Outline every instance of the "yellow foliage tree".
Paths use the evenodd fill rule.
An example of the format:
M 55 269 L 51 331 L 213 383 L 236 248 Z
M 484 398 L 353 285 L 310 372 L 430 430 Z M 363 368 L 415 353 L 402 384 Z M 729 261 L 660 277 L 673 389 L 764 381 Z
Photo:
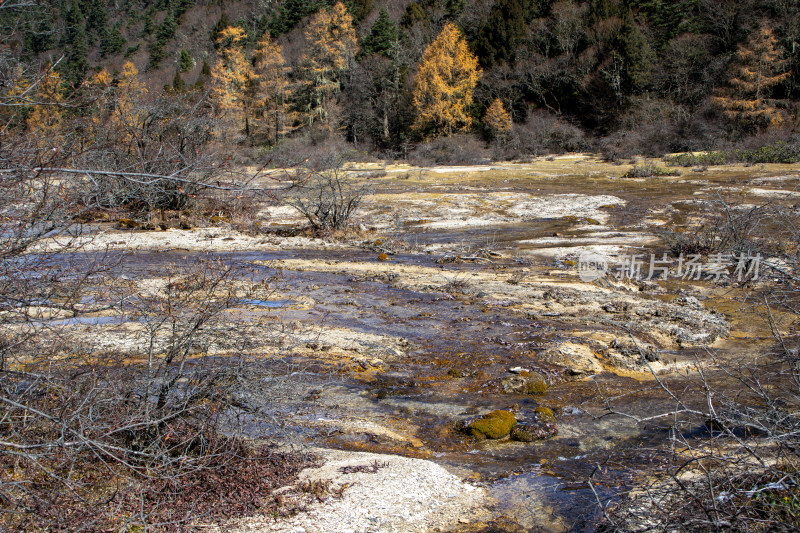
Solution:
M 148 92 L 145 84 L 138 76 L 138 71 L 132 62 L 128 61 L 123 66 L 115 81 L 107 70 L 103 69 L 94 75 L 90 82 L 90 89 L 96 96 L 96 110 L 92 115 L 91 123 L 93 131 L 90 136 L 100 142 L 102 136 L 114 136 L 116 142 L 126 145 L 136 141 L 136 132 L 147 117 L 143 103 Z
M 730 87 L 726 88 L 713 100 L 730 120 L 746 130 L 756 130 L 779 126 L 787 120 L 787 114 L 776 105 L 777 101 L 770 99 L 772 89 L 790 78 L 789 61 L 783 58 L 776 38 L 769 28 L 763 27 L 755 31 L 748 44 L 741 44 L 737 51 L 732 77 L 729 81 Z
M 33 108 L 27 118 L 27 125 L 30 131 L 41 143 L 55 140 L 60 129 L 63 115 L 63 110 L 61 106 L 63 102 L 63 96 L 61 90 L 62 82 L 59 73 L 49 67 L 39 80 L 36 89 Z
M 413 106 L 417 114 L 413 128 L 423 134 L 429 132 L 450 134 L 454 131 L 467 129 L 472 125 L 468 110 L 473 101 L 473 91 L 481 74 L 476 56 L 470 52 L 467 43 L 458 28 L 453 23 L 447 23 L 440 34 L 425 50 L 420 65 L 413 94 Z
M 230 25 L 221 31 L 217 40 L 221 50 L 221 57 L 212 69 L 211 73 L 212 81 L 212 97 L 217 107 L 217 112 L 223 117 L 237 119 L 243 123 L 246 136 L 249 137 L 251 133 L 250 121 L 255 103 L 256 91 L 256 80 L 252 64 L 247 58 L 243 50 L 243 46 L 246 35 L 242 28 Z M 223 133 L 232 128 L 229 123 L 228 128 L 223 127 Z
M 350 65 L 358 50 L 357 38 L 352 17 L 340 0 L 328 10 L 322 10 L 313 17 L 308 26 L 305 33 L 308 49 L 302 61 L 304 82 L 300 88 L 300 100 L 304 102 L 309 125 L 318 118 L 324 121 L 328 119 L 331 98 L 339 91 L 341 75 Z
M 489 131 L 492 137 L 496 139 L 500 139 L 506 137 L 512 129 L 512 122 L 511 117 L 500 98 L 496 98 L 487 110 L 484 117 L 484 124 Z
M 282 52 L 282 47 L 271 39 L 268 31 L 258 43 L 253 55 L 254 71 L 257 81 L 257 97 L 262 109 L 267 129 L 270 133 L 274 143 L 277 143 L 285 128 L 286 104 L 289 92 L 289 86 L 287 78 L 287 70 Z
M 144 118 L 143 105 L 143 101 L 148 92 L 144 83 L 138 76 L 138 71 L 132 62 L 128 61 L 124 65 L 118 77 L 118 81 L 115 93 L 115 103 L 113 116 L 119 125 L 126 129 L 130 128 L 132 130 L 140 125 Z

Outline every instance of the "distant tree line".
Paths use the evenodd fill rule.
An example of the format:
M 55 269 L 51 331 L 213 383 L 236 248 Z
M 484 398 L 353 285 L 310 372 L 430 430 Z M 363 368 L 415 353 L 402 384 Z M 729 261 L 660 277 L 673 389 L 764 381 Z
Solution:
M 530 120 L 545 120 L 564 137 L 567 130 L 646 153 L 709 148 L 720 143 L 775 131 L 791 132 L 797 127 L 800 72 L 800 2 L 785 0 L 557 0 L 419 0 L 283 1 L 255 4 L 222 0 L 144 0 L 122 4 L 105 0 L 41 0 L 27 15 L 31 20 L 9 51 L 22 64 L 57 64 L 63 94 L 83 90 L 97 71 L 120 72 L 126 58 L 136 64 L 146 85 L 176 94 L 203 90 L 212 96 L 208 102 L 222 122 L 216 133 L 230 142 L 270 146 L 287 136 L 321 132 L 338 134 L 367 149 L 401 153 L 417 142 L 468 131 L 494 143 L 522 142 L 531 135 Z M 558 138 L 553 145 L 568 149 L 573 145 Z

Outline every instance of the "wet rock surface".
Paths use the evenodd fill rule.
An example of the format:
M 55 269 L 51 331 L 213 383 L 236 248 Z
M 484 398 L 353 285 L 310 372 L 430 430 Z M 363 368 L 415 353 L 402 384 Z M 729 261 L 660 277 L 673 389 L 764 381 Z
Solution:
M 238 343 L 233 330 L 207 349 L 212 356 L 233 357 L 245 350 L 272 366 L 274 379 L 242 394 L 242 411 L 229 415 L 246 421 L 245 434 L 257 439 L 292 436 L 296 444 L 336 449 L 331 465 L 365 465 L 370 452 L 382 464 L 390 455 L 410 468 L 406 472 L 395 463 L 374 473 L 354 472 L 345 476 L 335 468 L 320 475 L 339 484 L 354 483 L 343 490 L 344 500 L 324 502 L 309 514 L 281 524 L 265 519 L 240 526 L 248 531 L 419 531 L 456 528 L 460 518 L 473 522 L 472 509 L 495 503 L 495 517 L 550 531 L 577 530 L 594 497 L 582 482 L 609 455 L 621 456 L 620 465 L 597 489 L 613 491 L 628 475 L 629 451 L 661 446 L 668 437 L 661 426 L 641 426 L 607 411 L 608 399 L 619 410 L 645 416 L 657 413 L 670 400 L 653 387 L 650 371 L 681 386 L 683 376 L 708 363 L 708 348 L 719 357 L 748 356 L 770 340 L 769 330 L 756 325 L 736 299 L 744 297 L 739 287 L 702 280 L 629 280 L 614 274 L 589 282 L 581 279 L 576 265 L 585 250 L 613 254 L 666 252 L 657 232 L 682 224 L 716 195 L 720 187 L 738 183 L 737 201 L 747 201 L 747 180 L 786 174 L 786 169 L 706 172 L 702 180 L 662 179 L 633 183 L 608 177 L 621 175 L 620 168 L 579 157 L 484 171 L 431 172 L 406 178 L 392 172 L 377 182 L 355 234 L 331 240 L 269 232 L 253 235 L 238 232 L 221 219 L 213 228 L 145 232 L 128 228 L 100 227 L 86 250 L 128 250 L 117 271 L 143 287 L 157 285 L 170 265 L 202 256 L 248 265 L 247 284 L 280 276 L 270 300 L 286 302 L 275 307 L 242 303 L 235 311 L 256 333 L 248 345 Z M 86 350 L 134 352 L 140 348 L 144 324 L 98 315 L 63 326 Z M 262 228 L 297 222 L 296 215 L 281 206 L 266 206 Z M 408 475 L 430 483 L 430 492 L 419 485 L 405 498 Z M 481 480 L 481 490 L 471 491 L 462 479 L 472 476 Z M 374 492 L 371 514 L 354 510 Z M 75 318 L 41 311 L 42 320 Z M 445 520 L 433 519 L 437 509 L 448 509 Z M 500 411 L 511 414 L 486 418 L 481 414 Z M 779 190 L 781 181 L 760 182 Z

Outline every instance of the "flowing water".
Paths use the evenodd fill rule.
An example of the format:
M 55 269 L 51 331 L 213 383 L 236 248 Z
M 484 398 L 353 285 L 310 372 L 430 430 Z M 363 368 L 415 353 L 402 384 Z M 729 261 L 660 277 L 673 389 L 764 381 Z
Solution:
M 493 278 L 524 285 L 527 279 L 551 279 L 553 284 L 577 282 L 571 257 L 589 243 L 647 252 L 665 252 L 659 231 L 686 223 L 720 197 L 736 205 L 764 200 L 746 188 L 753 180 L 786 174 L 787 168 L 742 169 L 647 181 L 614 179 L 625 169 L 593 162 L 553 162 L 529 172 L 513 170 L 411 179 L 390 177 L 372 185 L 381 194 L 368 204 L 363 221 L 369 234 L 352 247 L 233 252 L 138 252 L 122 255 L 116 273 L 134 280 L 162 276 L 169 266 L 209 257 L 246 267 L 249 282 L 278 277 L 276 299 L 246 299 L 237 303 L 259 317 L 266 313 L 283 323 L 314 325 L 361 334 L 404 339 L 407 343 L 400 354 L 365 350 L 337 365 L 334 357 L 315 357 L 329 350 L 324 337 L 279 362 L 293 385 L 287 400 L 247 417 L 246 433 L 253 438 L 270 438 L 276 431 L 291 432 L 307 443 L 344 449 L 402 454 L 430 459 L 481 481 L 498 501 L 492 512 L 526 528 L 550 531 L 585 531 L 597 516 L 596 498 L 606 500 L 629 485 L 637 475 L 666 468 L 669 462 L 665 451 L 670 435 L 668 419 L 642 424 L 608 410 L 608 398 L 615 411 L 651 416 L 671 409 L 668 397 L 643 370 L 603 368 L 601 372 L 572 375 L 555 361 L 542 358 L 550 346 L 583 341 L 588 333 L 619 335 L 614 325 L 597 320 L 579 328 L 565 310 L 524 312 L 525 301 L 498 298 L 487 288 Z M 771 342 L 768 329 L 757 327 L 741 335 L 737 325 L 750 322 L 734 299 L 744 294 L 735 288 L 679 281 L 660 284 L 663 290 L 640 293 L 632 286 L 624 294 L 648 306 L 686 294 L 701 295 L 705 307 L 719 306 L 734 328 L 727 340 L 716 341 L 713 348 L 723 359 L 766 347 Z M 520 420 L 529 419 L 540 405 L 554 410 L 559 435 L 534 443 L 476 440 L 456 430 L 457 422 L 494 409 L 512 409 Z M 560 211 L 476 224 L 473 220 L 513 212 L 514 202 L 563 194 L 615 197 L 625 202 L 582 211 L 578 198 L 575 216 Z M 540 372 L 554 383 L 544 395 L 504 393 L 499 381 L 515 366 Z M 676 360 L 674 371 L 664 370 L 663 377 L 672 387 L 686 387 L 694 377 L 676 363 L 706 356 L 703 346 L 660 345 L 662 360 Z M 123 322 L 124 316 L 54 319 L 50 325 L 102 325 Z M 442 203 L 459 207 L 459 194 L 475 204 L 469 210 L 449 213 Z M 475 199 L 487 193 L 502 193 L 497 205 Z M 400 282 L 391 270 L 395 268 L 415 277 L 415 282 Z M 379 261 L 377 252 L 391 247 L 389 261 Z M 477 258 L 479 250 L 495 252 Z

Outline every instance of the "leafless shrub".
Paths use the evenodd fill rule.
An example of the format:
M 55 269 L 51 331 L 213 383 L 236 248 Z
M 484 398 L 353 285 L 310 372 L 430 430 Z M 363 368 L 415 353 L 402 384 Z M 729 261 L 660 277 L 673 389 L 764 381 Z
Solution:
M 470 283 L 466 273 L 456 273 L 451 276 L 445 276 L 445 283 L 441 286 L 441 290 L 449 294 L 466 294 L 469 290 L 471 284 Z
M 719 197 L 701 217 L 698 221 L 675 230 L 662 232 L 661 236 L 674 254 L 698 254 L 705 255 L 713 253 L 742 254 L 753 254 L 761 253 L 771 255 L 780 253 L 786 242 L 786 231 L 792 224 L 793 215 L 784 208 L 769 203 L 740 209 L 730 205 Z
M 366 187 L 355 183 L 354 179 L 347 176 L 346 172 L 339 164 L 328 170 L 319 172 L 315 171 L 300 171 L 296 177 L 296 186 L 282 201 L 300 212 L 308 221 L 314 230 L 322 232 L 334 230 L 344 229 L 360 206 L 363 199 L 367 192 Z
M 341 137 L 327 130 L 315 130 L 309 133 L 285 139 L 261 156 L 269 166 L 279 168 L 302 168 L 317 171 L 323 171 L 329 169 L 343 161 L 352 159 L 356 156 L 351 146 Z
M 800 435 L 800 383 L 797 379 L 797 363 L 780 356 L 766 356 L 744 365 L 731 365 L 716 361 L 710 353 L 711 362 L 717 362 L 720 373 L 704 370 L 709 361 L 697 366 L 697 384 L 679 388 L 659 379 L 659 383 L 675 404 L 675 409 L 659 415 L 633 418 L 651 424 L 660 419 L 670 421 L 675 466 L 666 477 L 657 478 L 616 503 L 602 502 L 606 517 L 604 531 L 718 531 L 724 529 L 756 531 L 794 531 L 800 524 L 800 500 L 797 495 Z M 689 389 L 703 392 L 697 395 L 688 394 Z
M 558 153 L 586 151 L 591 148 L 591 144 L 586 134 L 579 128 L 550 113 L 538 111 L 531 114 L 523 124 L 515 124 L 510 137 L 506 142 L 496 144 L 493 149 L 493 158 L 505 160 L 523 159 L 527 157 Z
M 66 332 L 55 329 L 44 331 L 37 320 L 4 320 L 6 346 L 0 396 L 4 409 L 0 425 L 0 445 L 4 452 L 2 499 L 4 524 L 13 528 L 73 529 L 91 527 L 105 528 L 112 524 L 161 524 L 161 529 L 175 529 L 200 518 L 225 518 L 231 512 L 249 512 L 269 500 L 269 492 L 307 460 L 251 448 L 237 438 L 222 436 L 218 427 L 228 409 L 243 409 L 238 391 L 265 377 L 267 370 L 245 355 L 257 337 L 233 310 L 242 301 L 268 297 L 269 284 L 241 284 L 238 270 L 216 262 L 202 262 L 181 268 L 162 282 L 141 286 L 132 280 L 105 294 L 141 331 L 132 348 L 117 352 L 97 351 L 90 342 L 77 342 Z M 221 474 L 235 469 L 249 478 L 247 492 Z M 226 509 L 217 507 L 219 490 L 229 492 Z M 42 342 L 34 342 L 19 336 L 35 332 Z
M 467 134 L 461 134 L 445 137 L 440 137 L 431 141 L 419 144 L 415 149 L 408 154 L 407 158 L 410 163 L 419 166 L 426 167 L 436 165 L 472 165 L 490 162 L 491 155 L 483 142 L 474 136 Z

